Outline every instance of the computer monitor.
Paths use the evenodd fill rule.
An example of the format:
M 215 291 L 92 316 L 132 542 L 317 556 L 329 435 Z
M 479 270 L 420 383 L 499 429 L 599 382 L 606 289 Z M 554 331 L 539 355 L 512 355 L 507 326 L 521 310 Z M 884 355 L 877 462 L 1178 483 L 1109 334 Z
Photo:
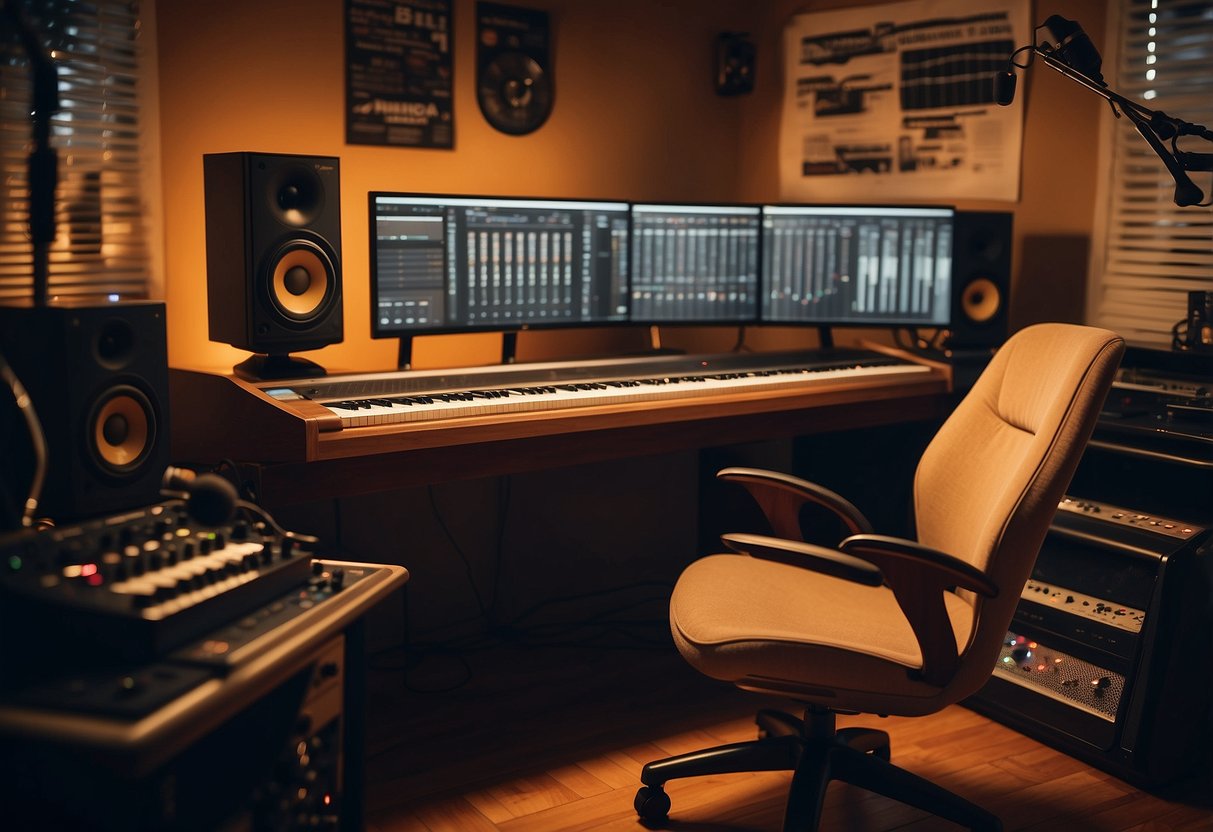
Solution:
M 760 210 L 759 206 L 632 203 L 630 319 L 633 323 L 737 324 L 756 321 L 758 313 L 760 250 Z
M 954 209 L 944 207 L 891 207 L 764 205 L 763 210 L 763 291 L 760 318 L 769 323 L 898 327 L 943 327 L 950 323 Z
M 627 320 L 628 203 L 605 201 L 458 196 L 373 192 L 369 194 L 371 246 L 371 337 L 386 338 L 428 333 L 518 329 L 623 322 Z

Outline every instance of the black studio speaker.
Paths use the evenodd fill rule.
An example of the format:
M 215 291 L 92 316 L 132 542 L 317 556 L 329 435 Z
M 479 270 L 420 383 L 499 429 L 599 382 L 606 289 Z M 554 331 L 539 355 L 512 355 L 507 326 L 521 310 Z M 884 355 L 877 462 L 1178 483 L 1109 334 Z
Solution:
M 339 170 L 338 158 L 238 152 L 204 155 L 205 208 L 209 338 L 260 354 L 236 368 L 239 374 L 257 377 L 323 375 L 323 370 L 313 363 L 287 357 L 290 352 L 316 349 L 343 340 Z
M 1012 214 L 1005 212 L 973 212 L 959 211 L 956 215 L 953 243 L 953 275 L 950 336 L 947 344 L 950 349 L 983 349 L 999 346 L 1008 336 L 1009 295 L 1011 280 Z
M 169 462 L 169 411 L 165 308 L 164 303 L 135 301 L 103 304 L 60 304 L 38 307 L 0 307 L 0 350 L 30 397 L 45 438 L 48 466 L 36 517 L 48 517 L 59 523 L 140 507 L 160 500 L 160 481 Z M 3 487 L 6 519 L 19 516 L 36 467 L 34 446 L 22 414 L 6 390 L 0 406 L 0 483 Z

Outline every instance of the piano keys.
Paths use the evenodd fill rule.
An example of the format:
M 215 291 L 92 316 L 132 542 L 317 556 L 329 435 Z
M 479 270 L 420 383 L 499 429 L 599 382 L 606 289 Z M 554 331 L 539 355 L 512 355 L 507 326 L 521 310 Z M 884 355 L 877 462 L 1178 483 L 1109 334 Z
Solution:
M 343 429 L 385 424 L 613 404 L 623 404 L 743 392 L 756 392 L 802 387 L 850 379 L 864 379 L 931 373 L 929 366 L 876 357 L 862 361 L 837 363 L 826 366 L 814 365 L 717 372 L 642 376 L 566 381 L 546 384 L 435 391 L 424 393 L 326 399 L 323 386 L 311 388 L 321 396 L 310 396 L 340 416 Z

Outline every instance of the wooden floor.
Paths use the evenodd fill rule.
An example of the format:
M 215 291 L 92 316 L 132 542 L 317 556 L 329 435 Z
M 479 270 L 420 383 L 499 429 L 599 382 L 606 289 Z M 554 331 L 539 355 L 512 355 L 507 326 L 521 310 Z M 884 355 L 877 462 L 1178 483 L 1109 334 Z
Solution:
M 642 764 L 667 755 L 754 737 L 756 708 L 774 703 L 697 675 L 667 646 L 656 649 L 592 649 L 517 645 L 458 655 L 426 655 L 406 672 L 390 667 L 401 655 L 386 654 L 374 659 L 368 712 L 367 827 L 369 832 L 567 832 L 578 830 L 642 830 L 632 806 Z M 841 717 L 840 725 L 872 725 L 890 732 L 893 761 L 998 813 L 1007 830 L 1055 830 L 1105 832 L 1160 830 L 1213 830 L 1213 797 L 1207 775 L 1170 788 L 1166 794 L 1149 794 L 969 710 L 957 705 L 933 716 L 920 718 Z M 672 806 L 668 828 L 680 832 L 774 832 L 780 829 L 789 772 L 682 779 L 667 784 Z M 919 811 L 844 784 L 830 786 L 821 829 L 833 832 L 958 829 Z

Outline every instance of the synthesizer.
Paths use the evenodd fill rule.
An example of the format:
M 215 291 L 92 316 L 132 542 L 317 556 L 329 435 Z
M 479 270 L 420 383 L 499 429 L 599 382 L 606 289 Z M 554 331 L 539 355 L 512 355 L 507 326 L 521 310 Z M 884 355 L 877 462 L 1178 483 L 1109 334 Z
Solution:
M 226 479 L 205 474 L 164 492 L 180 498 L 66 526 L 0 532 L 0 793 L 8 828 L 87 830 L 91 832 L 200 832 L 215 829 L 361 829 L 361 705 L 346 698 L 360 689 L 363 669 L 362 616 L 408 579 L 403 567 L 314 558 L 315 538 L 283 530 L 261 508 L 238 499 Z
M 185 500 L 169 501 L 63 527 L 21 530 L 0 535 L 0 703 L 24 702 L 132 716 L 147 713 L 211 676 L 224 675 L 270 645 L 278 629 L 305 617 L 315 618 L 338 608 L 355 586 L 390 568 L 328 566 L 309 551 L 311 538 L 283 531 L 250 514 L 203 523 L 192 515 Z
M 182 500 L 155 505 L 59 529 L 25 531 L 0 539 L 0 594 L 4 599 L 4 618 L 12 620 L 5 632 L 20 633 L 24 650 L 9 649 L 6 654 L 32 651 L 60 658 L 62 653 L 95 654 L 103 649 L 107 656 L 139 661 L 162 656 L 178 645 L 309 579 L 312 559 L 290 539 L 269 534 L 243 518 L 211 528 L 191 519 Z
M 461 374 L 416 371 L 343 376 L 330 380 L 290 382 L 267 389 L 268 395 L 281 400 L 307 400 L 322 405 L 338 417 L 342 428 L 607 405 L 638 403 L 740 393 L 761 393 L 782 390 L 809 389 L 819 384 L 930 375 L 932 370 L 924 365 L 874 353 L 854 350 L 814 354 L 738 355 L 656 360 L 647 359 L 488 368 Z

